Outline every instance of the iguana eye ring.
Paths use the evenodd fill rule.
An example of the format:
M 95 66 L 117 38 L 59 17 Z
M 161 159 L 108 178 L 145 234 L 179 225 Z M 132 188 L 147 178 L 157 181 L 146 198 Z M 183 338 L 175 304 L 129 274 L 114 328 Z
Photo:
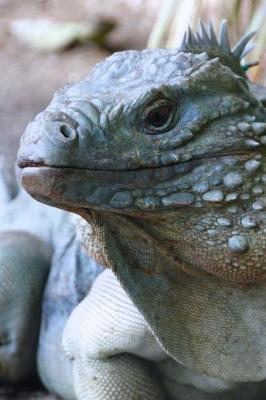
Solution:
M 147 107 L 142 116 L 142 126 L 145 130 L 145 132 L 153 134 L 166 132 L 170 129 L 170 125 L 172 121 L 173 117 L 174 106 L 173 103 L 166 99 L 161 100 L 157 101 L 151 105 Z

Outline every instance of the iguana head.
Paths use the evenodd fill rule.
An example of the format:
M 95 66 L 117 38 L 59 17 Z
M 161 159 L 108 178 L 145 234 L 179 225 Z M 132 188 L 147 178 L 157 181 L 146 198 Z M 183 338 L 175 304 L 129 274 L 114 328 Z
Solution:
M 154 217 L 153 222 L 173 213 L 189 220 L 183 232 L 193 232 L 212 253 L 215 248 L 237 258 L 251 246 L 249 235 L 253 228 L 258 228 L 257 213 L 263 218 L 262 229 L 265 219 L 263 210 L 266 204 L 264 192 L 265 176 L 266 113 L 262 103 L 253 94 L 240 62 L 247 51 L 246 46 L 253 34 L 248 34 L 231 50 L 228 39 L 226 23 L 222 23 L 219 41 L 215 36 L 211 24 L 208 34 L 203 24 L 201 34 L 194 35 L 188 31 L 179 50 L 164 49 L 120 52 L 113 55 L 98 65 L 86 79 L 58 91 L 49 106 L 29 124 L 22 138 L 17 162 L 22 171 L 22 182 L 27 191 L 35 198 L 49 204 L 83 214 L 85 210 L 123 214 L 136 218 Z M 230 279 L 239 271 L 239 265 L 229 257 L 228 265 L 233 268 L 227 274 Z M 257 279 L 256 269 L 252 268 L 245 278 L 233 278 L 242 282 Z M 225 277 L 223 272 L 219 267 L 215 274 Z
M 231 192 L 244 193 L 251 191 L 245 186 L 251 169 L 244 167 L 245 161 L 252 158 L 254 166 L 261 162 L 261 152 L 266 133 L 265 114 L 260 102 L 251 94 L 247 80 L 240 66 L 240 57 L 250 36 L 244 38 L 234 51 L 230 50 L 224 28 L 219 44 L 214 36 L 203 29 L 202 38 L 197 39 L 190 33 L 179 50 L 159 50 L 127 51 L 115 54 L 98 65 L 86 79 L 76 84 L 68 86 L 56 93 L 50 105 L 30 123 L 22 139 L 18 159 L 19 166 L 23 169 L 22 179 L 25 187 L 33 196 L 42 201 L 68 208 L 87 208 L 146 216 L 148 213 L 167 212 L 183 206 L 197 207 L 210 207 L 215 203 L 221 205 Z

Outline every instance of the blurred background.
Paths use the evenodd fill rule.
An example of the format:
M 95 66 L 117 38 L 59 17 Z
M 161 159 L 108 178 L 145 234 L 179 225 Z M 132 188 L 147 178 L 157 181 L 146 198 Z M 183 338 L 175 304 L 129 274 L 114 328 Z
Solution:
M 197 28 L 201 18 L 204 22 L 212 21 L 217 32 L 222 18 L 228 18 L 231 43 L 234 44 L 244 32 L 257 29 L 258 33 L 255 40 L 257 46 L 249 57 L 249 61 L 260 61 L 260 65 L 251 69 L 249 73 L 250 78 L 261 84 L 266 84 L 266 0 L 99 0 L 0 0 L 0 161 L 1 165 L 1 155 L 5 155 L 10 165 L 14 162 L 19 140 L 27 123 L 41 110 L 46 106 L 55 91 L 66 83 L 83 79 L 95 64 L 115 51 L 127 49 L 142 49 L 146 47 L 178 47 L 188 24 L 193 28 Z M 13 388 L 3 391 L 0 387 L 0 399 L 55 399 L 41 391 L 30 394 Z
M 126 49 L 141 49 L 147 47 L 177 47 L 188 24 L 194 28 L 198 26 L 200 17 L 203 21 L 212 20 L 217 31 L 221 20 L 224 16 L 228 19 L 232 43 L 236 42 L 243 32 L 255 29 L 259 30 L 256 40 L 257 46 L 252 55 L 252 60 L 260 60 L 260 65 L 250 72 L 251 78 L 261 83 L 266 83 L 265 59 L 266 35 L 266 0 L 260 0 L 168 0 L 7 0 L 0 0 L 0 86 L 1 90 L 0 105 L 0 152 L 8 155 L 11 160 L 15 159 L 19 139 L 28 121 L 47 104 L 55 90 L 67 82 L 71 82 L 84 78 L 95 64 L 114 51 Z
M 0 153 L 4 153 L 14 160 L 18 145 L 18 141 L 27 123 L 42 109 L 47 105 L 56 90 L 68 82 L 72 82 L 84 78 L 95 64 L 116 50 L 132 48 L 145 48 L 160 6 L 161 0 L 0 0 L 0 127 Z M 92 36 L 96 29 L 103 35 L 102 40 L 98 41 Z M 104 32 L 109 22 L 110 32 Z M 79 24 L 70 26 L 73 22 Z

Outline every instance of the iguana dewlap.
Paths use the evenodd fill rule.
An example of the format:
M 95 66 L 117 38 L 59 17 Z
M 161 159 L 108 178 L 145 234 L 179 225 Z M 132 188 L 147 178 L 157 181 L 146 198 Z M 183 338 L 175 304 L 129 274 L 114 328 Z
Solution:
M 266 113 L 262 95 L 249 82 L 240 64 L 252 34 L 247 35 L 231 50 L 225 22 L 218 41 L 211 26 L 209 33 L 203 26 L 201 34 L 193 35 L 189 30 L 179 50 L 160 50 L 128 51 L 115 54 L 97 66 L 87 79 L 66 87 L 57 93 L 49 106 L 28 127 L 22 139 L 18 159 L 24 187 L 35 199 L 80 214 L 87 222 L 87 250 L 112 270 L 155 338 L 158 345 L 175 361 L 176 371 L 171 367 L 170 381 L 174 381 L 181 364 L 189 371 L 217 380 L 216 389 L 230 383 L 263 381 L 266 377 L 266 343 L 265 336 L 266 314 L 266 253 L 266 199 L 265 195 L 266 169 L 265 149 L 266 141 Z M 100 305 L 96 288 L 73 313 L 65 333 L 65 344 L 68 354 L 74 359 L 76 392 L 79 399 L 106 399 L 165 398 L 167 392 L 172 399 L 186 399 L 178 390 L 178 383 L 169 389 L 167 368 L 160 371 L 162 384 L 158 390 L 158 379 L 150 375 L 151 369 L 141 360 L 140 341 L 132 345 L 134 335 L 122 345 L 108 341 L 108 323 L 99 311 L 99 326 L 93 326 Z M 150 351 L 142 357 L 157 362 L 157 353 Z M 102 351 L 100 334 L 107 338 L 107 346 Z M 107 286 L 115 298 L 116 292 L 115 287 Z M 241 399 L 248 395 L 244 390 Z M 123 394 L 129 384 L 127 395 Z

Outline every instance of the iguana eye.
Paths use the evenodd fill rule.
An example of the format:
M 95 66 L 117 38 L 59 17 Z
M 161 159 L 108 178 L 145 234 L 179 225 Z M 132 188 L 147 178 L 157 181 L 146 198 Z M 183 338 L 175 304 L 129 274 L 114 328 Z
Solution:
M 142 127 L 151 134 L 156 133 L 160 133 L 168 131 L 170 129 L 170 125 L 172 121 L 173 114 L 174 108 L 173 104 L 167 100 L 160 100 L 148 107 L 147 107 L 142 116 Z

